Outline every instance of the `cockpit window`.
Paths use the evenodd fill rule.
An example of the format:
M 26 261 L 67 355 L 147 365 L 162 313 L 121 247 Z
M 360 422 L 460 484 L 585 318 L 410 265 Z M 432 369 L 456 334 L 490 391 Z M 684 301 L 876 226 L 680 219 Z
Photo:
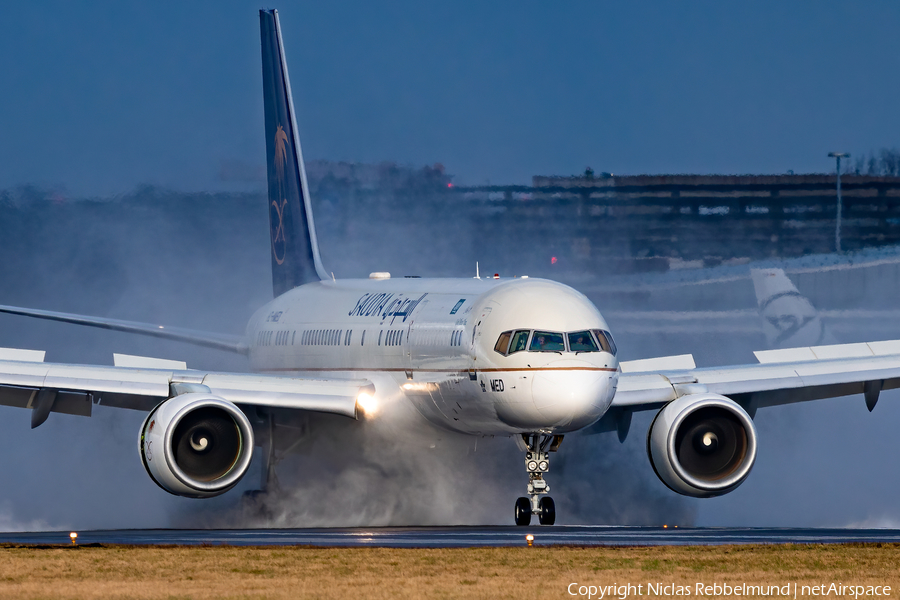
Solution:
M 602 331 L 604 335 L 608 341 L 611 349 L 611 353 L 615 356 L 617 353 L 617 347 L 610 332 L 606 331 Z
M 564 352 L 566 349 L 563 334 L 559 333 L 549 332 L 535 331 L 528 351 L 545 352 Z
M 510 346 L 509 347 L 508 354 L 510 354 L 521 351 L 526 350 L 530 330 L 518 330 L 513 334 Z
M 507 349 L 509 345 L 510 337 L 513 331 L 507 331 L 502 333 L 501 333 L 495 345 L 494 350 L 499 353 L 504 355 L 507 353 Z
M 599 349 L 590 332 L 588 331 L 581 331 L 577 332 L 567 333 L 570 351 L 575 352 L 598 352 Z
M 610 333 L 606 331 L 597 329 L 599 330 L 592 330 L 603 351 L 607 352 L 615 356 L 618 351 Z
M 500 334 L 494 347 L 495 351 L 505 356 L 527 349 L 532 352 L 607 352 L 615 356 L 617 351 L 616 346 L 609 332 L 598 329 L 564 333 L 524 330 L 506 331 Z

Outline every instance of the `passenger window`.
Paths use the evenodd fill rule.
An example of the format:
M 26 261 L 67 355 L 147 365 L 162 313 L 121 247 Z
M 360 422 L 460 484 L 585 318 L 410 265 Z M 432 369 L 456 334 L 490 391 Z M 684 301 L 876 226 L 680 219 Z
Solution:
M 530 331 L 528 330 L 519 330 L 513 334 L 511 343 L 508 352 L 510 354 L 525 350 L 527 346 L 527 343 Z
M 565 344 L 563 334 L 559 333 L 535 331 L 528 351 L 545 352 L 565 352 Z
M 612 338 L 611 334 L 603 330 L 592 330 L 603 351 L 607 352 L 615 356 L 617 351 L 616 346 Z
M 597 352 L 599 349 L 589 331 L 578 331 L 580 332 L 567 333 L 570 351 L 575 352 Z
M 509 346 L 509 342 L 512 331 L 508 331 L 501 333 L 494 348 L 495 351 L 505 356 L 507 350 Z

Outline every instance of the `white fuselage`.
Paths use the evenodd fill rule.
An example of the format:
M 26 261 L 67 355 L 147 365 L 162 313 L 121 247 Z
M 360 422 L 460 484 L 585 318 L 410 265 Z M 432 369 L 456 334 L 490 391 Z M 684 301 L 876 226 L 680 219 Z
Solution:
M 406 278 L 324 281 L 299 286 L 272 301 L 254 314 L 247 327 L 252 369 L 317 377 L 346 377 L 371 380 L 376 386 L 376 400 L 407 398 L 426 419 L 439 426 L 467 434 L 564 433 L 584 428 L 600 418 L 612 402 L 618 379 L 618 362 L 608 351 L 559 351 L 519 351 L 506 355 L 494 349 L 502 332 L 524 330 L 566 333 L 609 329 L 600 313 L 584 295 L 564 285 L 541 279 L 428 279 Z

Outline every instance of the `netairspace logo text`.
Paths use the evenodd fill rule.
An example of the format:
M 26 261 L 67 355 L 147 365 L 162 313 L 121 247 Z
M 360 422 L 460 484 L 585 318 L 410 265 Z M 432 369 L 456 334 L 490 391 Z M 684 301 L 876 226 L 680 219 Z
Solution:
M 689 596 L 767 596 L 792 598 L 821 596 L 850 597 L 855 599 L 864 596 L 868 597 L 891 596 L 891 586 L 867 585 L 857 585 L 838 583 L 824 583 L 816 585 L 799 585 L 795 582 L 778 585 L 766 585 L 739 583 L 735 584 L 724 583 L 684 585 L 672 583 L 662 583 L 595 585 L 575 583 L 568 584 L 567 591 L 570 596 L 601 600 L 606 599 L 626 600 L 631 597 L 659 596 L 663 597 L 678 596 L 682 597 Z

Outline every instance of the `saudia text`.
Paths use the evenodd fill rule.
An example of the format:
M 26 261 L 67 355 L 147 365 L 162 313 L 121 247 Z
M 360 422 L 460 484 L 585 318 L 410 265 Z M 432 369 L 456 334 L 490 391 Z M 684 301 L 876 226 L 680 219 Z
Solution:
M 404 323 L 427 294 L 423 294 L 417 299 L 405 297 L 401 294 L 385 293 L 366 293 L 358 300 L 355 306 L 347 315 L 352 316 L 378 316 L 384 319 L 401 317 Z

